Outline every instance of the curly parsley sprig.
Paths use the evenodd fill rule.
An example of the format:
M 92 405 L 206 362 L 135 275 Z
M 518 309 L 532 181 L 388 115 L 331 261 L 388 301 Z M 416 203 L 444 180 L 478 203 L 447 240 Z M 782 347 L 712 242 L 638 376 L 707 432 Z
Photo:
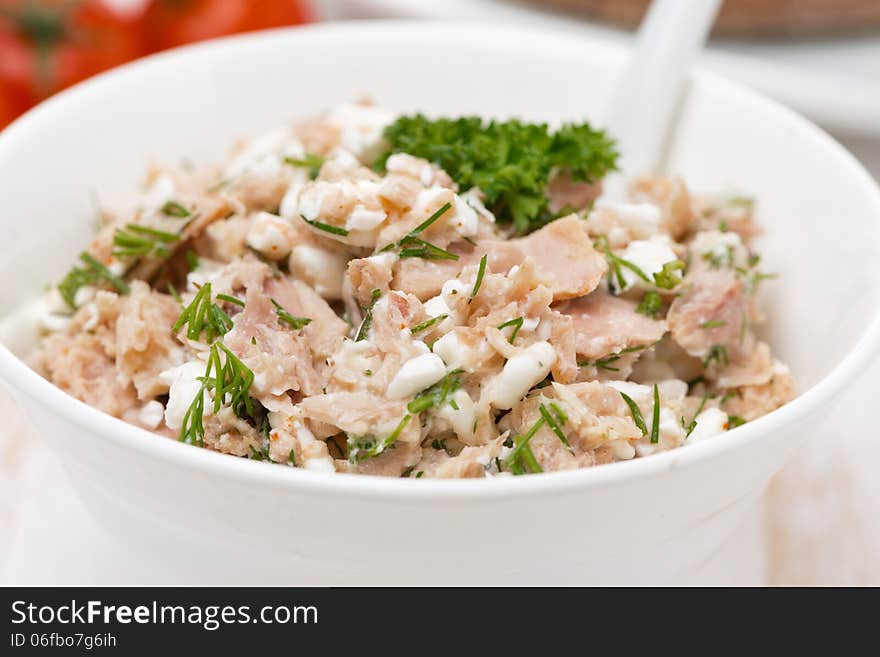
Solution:
M 429 160 L 444 169 L 462 189 L 477 187 L 485 193 L 486 204 L 499 221 L 513 224 L 518 233 L 528 233 L 552 219 L 548 207 L 547 184 L 556 171 L 566 171 L 574 180 L 590 182 L 600 179 L 615 168 L 618 155 L 614 141 L 604 132 L 593 128 L 588 124 L 567 124 L 552 133 L 547 124 L 528 123 L 518 120 L 485 122 L 480 116 L 431 119 L 419 114 L 399 118 L 384 130 L 391 149 L 376 162 L 377 168 L 383 168 L 388 156 L 396 152 L 403 152 Z

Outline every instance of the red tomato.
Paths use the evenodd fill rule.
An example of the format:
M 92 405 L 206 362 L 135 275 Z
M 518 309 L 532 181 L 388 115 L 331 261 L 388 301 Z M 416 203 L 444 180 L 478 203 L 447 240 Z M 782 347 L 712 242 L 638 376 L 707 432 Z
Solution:
M 145 19 L 145 32 L 151 49 L 158 50 L 215 37 L 236 33 L 307 22 L 311 17 L 307 2 L 303 0 L 151 0 Z
M 83 0 L 76 2 L 65 0 L 0 0 L 0 128 L 29 106 L 68 86 L 106 69 L 136 58 L 145 52 L 138 26 L 140 17 L 137 13 L 123 14 L 98 1 Z
M 194 41 L 236 33 L 306 22 L 311 19 L 308 0 L 133 0 L 131 11 L 124 12 L 102 0 L 0 0 L 0 129 L 33 104 L 66 87 L 102 71 L 148 53 Z

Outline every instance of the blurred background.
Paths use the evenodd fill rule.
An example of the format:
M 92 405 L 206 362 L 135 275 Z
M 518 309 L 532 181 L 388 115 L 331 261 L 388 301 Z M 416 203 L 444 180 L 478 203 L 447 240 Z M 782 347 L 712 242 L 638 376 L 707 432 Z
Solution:
M 29 108 L 70 85 L 128 61 L 183 44 L 242 32 L 321 21 L 396 17 L 413 19 L 468 20 L 492 25 L 515 24 L 579 34 L 586 38 L 628 43 L 650 0 L 0 0 L 0 130 Z M 702 63 L 709 68 L 762 91 L 820 124 L 857 156 L 880 180 L 880 0 L 726 0 Z M 751 530 L 760 545 L 760 580 L 741 583 L 824 585 L 880 584 L 880 480 L 874 474 L 880 464 L 877 449 L 880 432 L 874 419 L 872 393 L 880 376 L 880 365 L 866 370 L 827 422 L 826 434 L 777 477 Z M 145 570 L 133 573 L 129 564 L 108 560 L 97 546 L 100 535 L 70 490 L 54 457 L 28 436 L 29 430 L 0 390 L 0 412 L 7 420 L 0 436 L 0 583 L 148 583 L 161 574 Z

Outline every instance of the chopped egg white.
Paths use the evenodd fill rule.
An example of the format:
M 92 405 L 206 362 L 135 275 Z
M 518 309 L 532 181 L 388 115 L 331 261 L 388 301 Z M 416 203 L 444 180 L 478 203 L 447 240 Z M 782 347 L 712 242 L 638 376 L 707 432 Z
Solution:
M 174 430 L 179 430 L 190 406 L 202 388 L 202 383 L 197 379 L 205 375 L 205 364 L 200 361 L 189 361 L 179 366 L 161 372 L 159 377 L 162 382 L 169 386 L 169 398 L 165 410 L 165 422 L 167 427 Z M 207 392 L 203 392 L 206 409 L 210 403 Z
M 728 416 L 724 411 L 713 407 L 704 410 L 696 416 L 695 420 L 696 424 L 695 428 L 687 439 L 688 444 L 697 443 L 727 431 L 729 419 Z
M 449 423 L 458 438 L 469 445 L 474 435 L 474 421 L 477 410 L 476 405 L 466 391 L 459 389 L 451 397 L 450 401 L 454 402 L 455 406 L 450 403 L 443 404 L 440 408 L 434 410 L 434 414 Z
M 726 266 L 743 266 L 747 263 L 749 253 L 740 236 L 734 232 L 724 232 L 716 230 L 698 232 L 689 246 L 692 253 L 700 259 L 708 259 Z
M 394 153 L 387 158 L 386 165 L 386 170 L 390 173 L 405 175 L 417 179 L 426 187 L 430 187 L 435 181 L 435 172 L 434 168 L 430 163 L 405 153 Z
M 292 229 L 285 219 L 273 214 L 260 211 L 253 216 L 246 238 L 246 244 L 271 260 L 278 260 L 290 253 L 293 239 Z
M 536 385 L 545 378 L 556 361 L 556 353 L 552 346 L 545 341 L 535 343 L 524 349 L 506 362 L 502 370 L 489 385 L 489 402 L 498 409 L 510 409 Z
M 658 233 L 662 215 L 661 209 L 653 203 L 604 203 L 600 201 L 596 203 L 596 208 L 606 208 L 614 213 L 633 238 L 638 239 L 647 239 Z
M 299 244 L 292 249 L 289 261 L 290 269 L 299 278 L 313 287 L 318 294 L 329 299 L 341 299 L 348 262 L 347 254 L 329 251 L 307 244 Z
M 257 137 L 247 142 L 241 150 L 226 167 L 223 173 L 225 178 L 231 179 L 247 173 L 263 176 L 271 176 L 280 174 L 284 167 L 288 167 L 291 171 L 298 170 L 307 175 L 306 169 L 290 167 L 284 163 L 284 157 L 299 159 L 305 157 L 305 149 L 288 128 L 281 128 Z
M 460 196 L 454 195 L 454 216 L 450 222 L 456 227 L 459 234 L 464 237 L 472 237 L 477 234 L 479 225 L 477 212 L 466 202 Z
M 412 396 L 437 382 L 446 375 L 446 367 L 442 359 L 434 353 L 424 353 L 406 361 L 392 380 L 387 389 L 386 393 L 390 398 L 399 399 Z
M 287 190 L 282 198 L 279 208 L 279 215 L 289 221 L 300 220 L 299 213 L 299 195 L 303 187 L 301 183 L 292 183 Z
M 381 209 L 371 210 L 359 204 L 353 210 L 349 216 L 346 223 L 346 229 L 350 231 L 354 230 L 369 231 L 373 230 L 388 218 L 385 211 Z
M 374 106 L 350 104 L 340 104 L 333 108 L 328 117 L 328 122 L 341 130 L 341 146 L 353 154 L 363 163 L 372 163 L 381 153 L 385 146 L 384 133 L 385 128 L 396 118 L 395 114 L 387 110 Z
M 672 250 L 669 237 L 659 235 L 647 240 L 634 240 L 618 255 L 638 268 L 651 280 L 653 274 L 662 271 L 664 264 L 677 260 L 677 254 Z M 628 288 L 644 282 L 636 273 L 625 267 L 620 266 L 621 272 Z M 616 276 L 613 283 L 617 285 Z
M 445 314 L 448 315 L 451 311 L 445 300 L 441 294 L 431 298 L 426 301 L 423 306 L 425 310 L 430 317 L 437 317 Z
M 162 422 L 165 409 L 161 403 L 155 400 L 151 400 L 138 411 L 137 418 L 139 423 L 147 429 L 154 430 L 158 428 Z

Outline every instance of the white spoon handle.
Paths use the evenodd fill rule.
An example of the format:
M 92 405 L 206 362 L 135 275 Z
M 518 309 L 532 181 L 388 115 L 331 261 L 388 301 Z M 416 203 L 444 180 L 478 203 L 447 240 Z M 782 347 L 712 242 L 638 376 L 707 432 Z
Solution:
M 660 163 L 672 124 L 688 80 L 692 63 L 703 47 L 722 0 L 654 0 L 640 27 L 634 54 L 612 99 L 605 123 L 609 133 L 618 140 L 621 155 L 619 170 L 629 176 L 655 171 Z M 626 188 L 621 174 L 616 174 L 606 181 L 604 199 L 621 200 Z

